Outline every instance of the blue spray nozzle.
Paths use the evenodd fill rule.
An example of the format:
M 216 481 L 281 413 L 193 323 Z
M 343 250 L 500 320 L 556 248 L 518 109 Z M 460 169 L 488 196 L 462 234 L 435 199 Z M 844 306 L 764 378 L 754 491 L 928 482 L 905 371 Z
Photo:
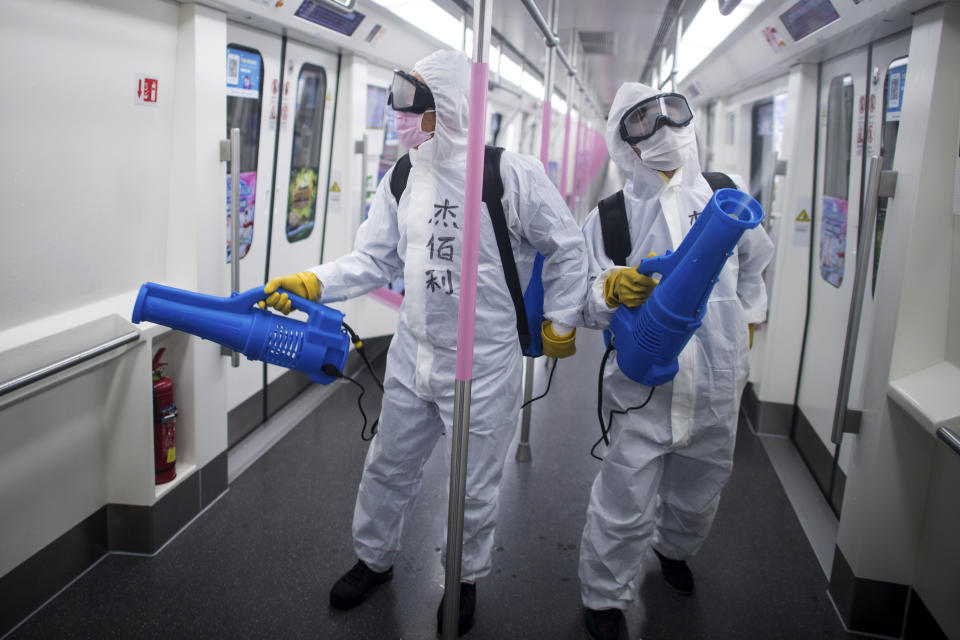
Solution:
M 660 273 L 662 280 L 644 304 L 638 307 L 621 306 L 611 320 L 610 329 L 614 335 L 618 366 L 631 379 L 649 386 L 656 386 L 672 380 L 678 369 L 678 355 L 700 324 L 706 312 L 708 299 L 723 267 L 744 232 L 760 224 L 764 214 L 761 205 L 746 193 L 733 189 L 717 190 L 675 252 L 643 260 L 637 269 L 641 274 Z
M 229 297 L 217 297 L 146 282 L 141 288 L 132 315 L 133 323 L 149 321 L 207 339 L 242 353 L 251 359 L 305 372 L 315 382 L 326 384 L 335 379 L 324 368 L 331 364 L 339 372 L 343 370 L 349 349 L 349 337 L 342 325 L 344 314 L 323 304 L 310 301 L 284 290 L 298 309 L 309 315 L 306 322 L 291 318 L 257 307 L 256 303 L 265 298 L 262 287 L 256 287 Z

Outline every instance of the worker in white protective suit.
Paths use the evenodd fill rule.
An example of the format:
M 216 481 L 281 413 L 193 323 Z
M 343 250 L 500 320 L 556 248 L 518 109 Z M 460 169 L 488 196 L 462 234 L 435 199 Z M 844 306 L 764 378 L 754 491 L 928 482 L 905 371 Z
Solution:
M 392 169 L 381 180 L 367 219 L 359 228 L 354 250 L 337 260 L 267 283 L 267 304 L 287 312 L 292 305 L 277 287 L 326 303 L 356 297 L 403 276 L 406 288 L 399 323 L 388 352 L 379 431 L 369 448 L 357 497 L 353 523 L 354 548 L 360 561 L 332 587 L 331 605 L 348 609 L 360 603 L 374 586 L 390 579 L 399 553 L 402 531 L 420 489 L 423 466 L 441 435 L 453 427 L 455 375 L 466 162 L 470 67 L 463 53 L 439 50 L 417 63 L 412 73 L 396 72 L 389 100 L 396 112 L 398 137 L 410 151 L 411 170 L 398 205 L 390 189 Z M 480 230 L 475 339 L 464 522 L 459 633 L 465 633 L 473 624 L 477 579 L 489 574 L 500 483 L 507 448 L 514 434 L 520 405 L 522 355 L 518 340 L 515 309 L 507 286 L 491 222 L 484 203 Z M 502 201 L 521 283 L 529 282 L 537 251 L 544 255 L 544 355 L 563 358 L 574 353 L 574 335 L 586 289 L 586 256 L 583 237 L 563 200 L 536 159 L 504 151 L 499 165 L 505 192 Z
M 693 577 L 686 563 L 703 545 L 717 510 L 721 491 L 731 472 L 740 394 L 746 384 L 752 325 L 765 319 L 767 297 L 761 273 L 773 255 L 773 245 L 764 230 L 759 227 L 746 232 L 724 267 L 711 294 L 704 320 L 680 355 L 677 377 L 653 391 L 623 375 L 612 358 L 604 373 L 604 409 L 625 410 L 650 400 L 646 406 L 613 418 L 610 445 L 593 484 L 580 549 L 579 573 L 587 630 L 597 640 L 627 638 L 624 608 L 632 599 L 645 552 L 652 546 L 668 584 L 681 593 L 693 593 Z M 700 171 L 691 109 L 681 94 L 663 94 L 641 83 L 626 83 L 617 91 L 607 120 L 606 137 L 609 153 L 627 178 L 623 193 L 632 250 L 625 266 L 618 266 L 606 255 L 597 208 L 590 213 L 584 224 L 591 284 L 584 307 L 585 326 L 606 329 L 619 305 L 642 305 L 658 282 L 634 269 L 644 257 L 676 249 L 713 193 Z

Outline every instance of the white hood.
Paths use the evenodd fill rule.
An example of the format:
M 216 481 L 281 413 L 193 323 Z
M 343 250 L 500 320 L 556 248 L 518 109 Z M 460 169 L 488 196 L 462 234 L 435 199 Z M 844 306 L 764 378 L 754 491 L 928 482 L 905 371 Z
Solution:
M 413 71 L 423 77 L 434 98 L 436 110 L 436 128 L 434 137 L 419 148 L 431 152 L 433 160 L 452 157 L 465 153 L 467 142 L 467 129 L 469 117 L 469 94 L 470 72 L 467 57 L 461 52 L 449 50 L 439 50 L 422 59 L 413 67 Z M 420 153 L 411 153 L 411 159 L 415 162 Z
M 657 171 L 644 165 L 631 146 L 620 137 L 619 124 L 625 113 L 634 105 L 643 100 L 663 93 L 636 81 L 623 84 L 616 93 L 607 119 L 606 136 L 607 147 L 613 160 L 627 178 L 628 184 L 627 188 L 633 188 L 636 193 L 648 193 L 652 190 L 656 193 L 663 185 L 663 180 Z M 701 171 L 697 155 L 695 138 L 683 151 L 682 177 L 683 182 L 697 179 Z M 653 141 L 668 128 L 664 127 L 657 131 L 651 139 Z M 689 127 L 695 126 L 692 121 Z

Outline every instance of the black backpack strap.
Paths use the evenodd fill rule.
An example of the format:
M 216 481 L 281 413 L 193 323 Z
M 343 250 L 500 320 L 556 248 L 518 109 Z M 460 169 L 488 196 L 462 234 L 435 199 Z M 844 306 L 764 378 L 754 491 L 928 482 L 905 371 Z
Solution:
M 402 194 L 406 187 L 411 166 L 411 162 L 408 154 L 404 154 L 396 163 L 394 166 L 390 182 L 390 189 L 398 205 Z
M 723 188 L 737 189 L 737 186 L 729 176 L 721 172 L 703 172 L 702 175 L 712 190 L 713 192 Z
M 522 350 L 528 349 L 531 338 L 518 272 L 509 237 L 505 214 L 501 200 L 504 194 L 504 188 L 500 171 L 500 159 L 504 149 L 499 147 L 485 146 L 482 200 L 487 206 L 495 235 L 507 286 L 514 303 L 517 322 L 517 328 Z
M 599 217 L 605 253 L 616 265 L 625 266 L 631 251 L 631 243 L 629 227 L 625 206 L 623 191 L 622 190 L 598 202 Z

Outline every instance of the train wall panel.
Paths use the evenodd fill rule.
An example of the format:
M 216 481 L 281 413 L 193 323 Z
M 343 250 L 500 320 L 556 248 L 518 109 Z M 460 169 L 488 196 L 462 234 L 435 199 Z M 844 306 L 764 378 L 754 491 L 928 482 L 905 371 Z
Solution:
M 42 3 L 19 1 L 0 5 L 0 54 L 4 59 L 4 90 L 0 96 L 0 135 L 8 152 L 0 160 L 0 209 L 4 210 L 5 232 L 0 238 L 0 272 L 21 276 L 4 279 L 0 289 L 6 299 L 22 298 L 25 285 L 30 288 L 30 304 L 8 305 L 0 322 L 0 330 L 134 288 L 164 265 L 174 95 L 178 5 L 158 1 L 137 3 L 135 7 L 119 0 L 100 0 L 84 3 L 52 0 Z M 157 80 L 156 101 L 139 104 L 137 93 L 145 77 Z
M 951 204 L 953 175 L 944 168 L 955 159 L 960 92 L 954 62 L 960 55 L 960 6 L 952 3 L 931 7 L 916 15 L 910 41 L 911 86 L 905 96 L 894 168 L 899 173 L 897 191 L 888 210 L 884 247 L 877 288 L 877 308 L 869 352 L 863 421 L 849 469 L 838 543 L 858 577 L 908 584 L 915 582 L 922 527 L 937 443 L 918 422 L 887 399 L 888 382 L 945 359 L 950 290 L 950 254 L 953 248 Z

